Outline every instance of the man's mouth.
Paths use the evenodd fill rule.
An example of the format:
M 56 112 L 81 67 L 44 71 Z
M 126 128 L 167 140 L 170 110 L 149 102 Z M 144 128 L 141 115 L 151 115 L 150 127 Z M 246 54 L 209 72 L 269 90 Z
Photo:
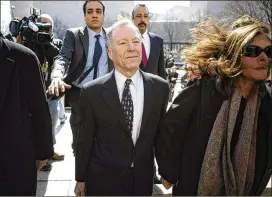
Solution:
M 128 59 L 137 58 L 139 56 L 130 56 L 125 59 Z

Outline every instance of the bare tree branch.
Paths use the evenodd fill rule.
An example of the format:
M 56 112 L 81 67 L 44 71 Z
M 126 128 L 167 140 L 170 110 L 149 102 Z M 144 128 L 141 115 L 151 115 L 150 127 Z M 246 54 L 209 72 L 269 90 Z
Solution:
M 224 7 L 224 8 L 221 15 L 221 18 L 227 19 L 228 22 L 233 21 L 240 17 L 244 15 L 249 15 L 265 23 L 271 27 L 272 25 L 272 2 L 270 1 L 226 1 L 223 3 Z
M 54 24 L 54 29 L 53 27 L 54 33 L 54 35 L 58 38 L 63 40 L 65 35 L 65 33 L 68 28 L 68 26 L 64 24 L 63 23 L 60 19 L 59 17 L 55 17 L 53 18 Z
M 264 12 L 266 19 L 271 26 L 272 22 L 272 2 L 270 1 L 260 1 L 260 10 L 262 10 Z
M 112 24 L 118 20 L 118 15 L 117 18 L 112 18 L 108 16 L 105 16 L 104 19 L 103 27 L 107 28 L 111 26 Z
M 120 11 L 120 12 L 117 16 L 117 21 L 119 21 L 123 19 L 130 19 L 131 17 L 129 12 L 124 11 Z
M 206 10 L 205 14 L 204 11 L 200 9 L 198 9 L 195 13 L 190 16 L 192 17 L 190 17 L 192 22 L 200 23 L 201 22 L 207 19 L 208 18 L 208 14 Z
M 167 12 L 166 15 L 166 21 L 163 25 L 163 26 L 165 29 L 167 33 L 169 39 L 170 45 L 170 49 L 171 51 L 173 47 L 173 43 L 175 39 L 176 35 L 176 25 L 177 17 L 172 14 L 169 12 Z

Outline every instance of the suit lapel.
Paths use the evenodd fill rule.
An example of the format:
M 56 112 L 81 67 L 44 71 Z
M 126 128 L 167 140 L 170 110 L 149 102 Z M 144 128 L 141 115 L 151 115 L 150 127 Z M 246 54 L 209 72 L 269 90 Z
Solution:
M 140 71 L 143 76 L 144 88 L 144 102 L 143 111 L 142 120 L 141 124 L 140 135 L 142 135 L 143 131 L 148 119 L 152 106 L 154 96 L 153 91 L 153 87 L 152 89 L 153 83 L 153 82 L 151 78 L 146 74 L 144 72 Z
M 87 27 L 85 27 L 82 31 L 82 28 L 79 32 L 79 35 L 81 43 L 82 43 L 84 49 L 86 60 L 87 60 L 89 48 L 89 37 Z M 113 70 L 114 66 L 111 59 L 110 59 L 108 55 L 108 70 L 109 72 Z M 103 31 L 105 36 L 107 36 L 107 32 L 103 27 L 102 30 Z M 106 48 L 108 51 L 108 46 L 106 42 Z
M 103 85 L 104 89 L 102 93 L 102 96 L 105 101 L 115 115 L 115 116 L 126 131 L 126 132 L 131 138 L 131 133 L 129 132 L 128 127 L 125 121 L 124 113 L 122 109 L 118 93 L 116 82 L 114 74 L 114 69 L 110 74 L 108 79 L 106 79 Z
M 151 67 L 148 65 L 152 65 L 152 61 L 153 51 L 152 53 L 153 49 L 155 43 L 154 42 L 153 35 L 151 33 L 147 32 L 150 39 L 150 52 L 146 67 L 146 71 L 148 68 L 149 67 Z
M 88 56 L 89 44 L 89 39 L 87 27 L 85 27 L 82 32 L 82 28 L 79 32 L 79 34 L 80 40 L 83 46 L 86 58 L 86 60 Z
M 0 111 L 1 109 L 5 99 L 10 81 L 10 80 L 14 66 L 14 61 L 8 58 L 7 56 L 10 51 L 6 43 L 3 40 L 3 45 L 1 49 L 0 50 L 0 60 L 1 64 L 0 69 L 0 77 L 1 81 L 0 86 Z
M 140 69 L 143 70 L 145 73 L 147 69 L 148 71 L 148 67 L 151 61 L 153 53 L 152 54 L 152 49 L 153 43 L 152 45 L 153 39 L 153 35 L 148 32 L 147 32 L 150 39 L 150 53 L 148 58 L 146 67 L 144 69 L 143 63 L 141 60 Z

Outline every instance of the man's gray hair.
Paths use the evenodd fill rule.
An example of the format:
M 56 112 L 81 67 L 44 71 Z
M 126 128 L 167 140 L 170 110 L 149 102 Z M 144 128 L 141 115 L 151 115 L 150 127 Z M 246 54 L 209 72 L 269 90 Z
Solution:
M 46 14 L 41 14 L 39 17 L 38 15 L 37 22 L 41 22 L 43 17 L 44 18 L 45 18 L 51 21 L 52 25 L 52 30 L 53 32 L 54 23 L 53 19 L 50 15 Z
M 130 19 L 122 19 L 122 20 L 115 22 L 109 29 L 107 33 L 108 44 L 109 48 L 112 46 L 112 35 L 115 30 L 120 27 L 124 26 L 128 26 L 135 30 L 135 33 L 136 31 L 139 35 L 141 39 L 142 36 L 139 30 L 133 23 Z

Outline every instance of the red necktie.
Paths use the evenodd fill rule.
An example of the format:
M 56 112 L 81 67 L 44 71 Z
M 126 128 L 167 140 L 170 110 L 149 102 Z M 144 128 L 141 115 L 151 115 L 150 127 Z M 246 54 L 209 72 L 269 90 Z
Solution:
M 145 48 L 143 42 L 142 44 L 142 57 L 143 67 L 146 68 L 147 60 L 147 58 Z

